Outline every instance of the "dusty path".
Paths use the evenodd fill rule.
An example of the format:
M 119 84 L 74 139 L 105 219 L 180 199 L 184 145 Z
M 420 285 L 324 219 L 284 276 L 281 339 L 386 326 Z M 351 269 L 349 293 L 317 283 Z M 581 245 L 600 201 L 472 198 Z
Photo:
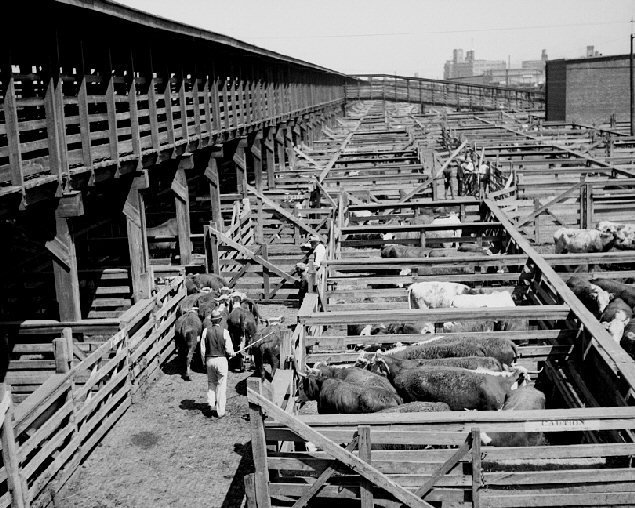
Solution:
M 56 498 L 55 506 L 59 508 L 104 508 L 116 507 L 137 508 L 187 507 L 200 506 L 230 508 L 240 507 L 244 497 L 243 478 L 246 473 L 253 471 L 249 432 L 248 409 L 245 393 L 246 379 L 251 373 L 229 374 L 227 396 L 227 416 L 220 420 L 211 416 L 206 404 L 206 376 L 201 370 L 193 372 L 191 381 L 185 382 L 177 371 L 173 361 L 164 366 L 164 372 L 159 378 L 126 413 L 59 493 Z M 261 311 L 264 316 L 284 315 L 288 322 L 295 322 L 296 310 L 278 306 L 263 306 Z

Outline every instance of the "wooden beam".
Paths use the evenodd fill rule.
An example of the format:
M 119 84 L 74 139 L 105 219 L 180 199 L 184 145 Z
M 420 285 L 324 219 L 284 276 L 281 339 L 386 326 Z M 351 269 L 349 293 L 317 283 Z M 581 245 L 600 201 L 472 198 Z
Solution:
M 136 188 L 132 186 L 129 191 L 124 205 L 123 212 L 126 217 L 127 233 L 130 262 L 131 278 L 133 298 L 135 303 L 151 296 L 153 281 L 150 269 L 150 261 L 146 229 L 145 207 L 143 194 Z
M 246 197 L 247 193 L 246 189 L 247 187 L 247 166 L 245 150 L 247 146 L 247 138 L 241 138 L 238 142 L 233 158 L 236 170 L 236 177 L 237 191 L 242 197 Z
M 418 496 L 425 497 L 433 487 L 436 482 L 450 471 L 470 450 L 470 446 L 471 436 L 468 436 L 468 440 L 457 449 L 453 455 L 449 457 L 429 479 L 418 489 L 414 492 Z
M 238 251 L 242 254 L 269 269 L 270 271 L 292 283 L 298 282 L 298 280 L 280 269 L 260 256 L 256 254 L 247 248 L 239 244 L 226 235 L 222 233 L 216 228 L 210 227 L 210 232 L 218 237 L 222 242 Z
M 287 413 L 248 386 L 248 400 L 251 405 L 258 406 L 269 416 L 288 428 L 305 440 L 311 442 L 345 465 L 349 467 L 376 486 L 386 491 L 408 506 L 414 508 L 432 508 L 430 504 L 424 501 L 408 490 L 400 486 L 384 474 L 358 457 L 324 436 L 295 417 Z
M 584 182 L 581 182 L 574 185 L 555 197 L 544 204 L 525 217 L 521 219 L 516 223 L 516 227 L 520 228 L 532 221 L 533 219 L 549 209 L 550 207 L 559 202 L 579 189 L 584 185 Z
M 291 508 L 304 508 L 326 483 L 337 470 L 337 462 L 333 460 L 333 463 L 323 470 L 319 476 L 307 491 L 293 504 Z M 355 436 L 351 442 L 344 449 L 350 452 L 355 450 L 359 442 L 359 437 Z
M 479 321 L 491 319 L 506 319 L 563 320 L 567 318 L 571 309 L 566 305 L 533 305 L 531 306 L 499 307 L 460 309 L 456 308 L 424 309 L 395 309 L 379 312 L 375 310 L 357 311 L 335 311 L 324 313 L 316 313 L 304 316 L 299 315 L 298 319 L 307 325 L 349 324 L 375 322 L 408 322 L 419 321 L 436 322 L 474 320 Z
M 264 143 L 265 163 L 267 174 L 267 184 L 269 189 L 275 188 L 275 166 L 274 127 L 266 127 L 266 137 Z
M 212 151 L 204 174 L 208 181 L 210 192 L 210 203 L 212 215 L 212 222 L 216 223 L 221 231 L 224 231 L 224 222 L 222 216 L 222 211 L 220 198 L 221 194 L 220 189 L 220 182 L 217 158 L 223 158 L 223 152 L 222 145 L 217 145 L 212 147 Z
M 420 185 L 412 191 L 408 193 L 402 198 L 398 201 L 399 205 L 408 201 L 423 189 L 428 186 L 432 179 L 430 176 L 424 183 Z M 464 141 L 455 151 L 451 153 L 450 157 L 445 161 L 443 165 L 437 173 L 438 174 L 442 174 L 445 169 L 452 161 L 463 149 L 467 145 L 467 141 Z
M 314 229 L 307 225 L 300 219 L 290 214 L 285 210 L 280 207 L 274 202 L 252 187 L 247 185 L 247 190 L 256 196 L 260 199 L 269 207 L 274 209 L 278 213 L 296 225 L 304 231 L 310 235 L 315 235 L 321 237 Z
M 609 367 L 615 369 L 617 374 L 622 378 L 621 386 L 628 386 L 627 394 L 621 394 L 627 397 L 631 394 L 635 385 L 635 364 L 629 355 L 616 343 L 608 332 L 599 323 L 595 318 L 578 299 L 554 270 L 533 248 L 525 238 L 518 231 L 500 209 L 494 201 L 488 199 L 484 201 L 492 213 L 505 227 L 508 233 L 514 241 L 533 261 L 542 274 L 549 282 L 592 336 L 592 341 Z
M 53 266 L 55 282 L 56 298 L 58 303 L 60 321 L 77 321 L 81 319 L 79 283 L 75 245 L 70 225 L 72 219 L 61 217 L 56 213 L 55 221 L 56 227 L 56 232 L 54 240 L 46 244 L 48 249 L 52 252 L 57 252 Z M 64 261 L 58 255 L 63 252 Z
M 190 236 L 191 231 L 190 227 L 189 204 L 189 191 L 185 169 L 193 166 L 192 154 L 188 153 L 184 153 L 179 161 L 172 184 L 172 189 L 175 193 L 175 204 L 180 260 L 180 264 L 185 265 L 190 264 L 192 251 Z

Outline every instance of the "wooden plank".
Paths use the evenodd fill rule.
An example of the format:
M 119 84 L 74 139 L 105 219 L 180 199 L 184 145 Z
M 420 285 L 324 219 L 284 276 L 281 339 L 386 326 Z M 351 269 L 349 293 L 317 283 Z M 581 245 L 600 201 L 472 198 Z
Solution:
M 190 239 L 191 228 L 190 227 L 189 204 L 189 193 L 186 173 L 185 168 L 192 165 L 192 155 L 188 153 L 184 153 L 181 159 L 178 163 L 178 167 L 175 174 L 171 190 L 182 189 L 178 192 L 175 191 L 175 206 L 180 260 L 180 264 L 187 265 L 191 263 L 192 253 L 192 247 Z
M 308 326 L 335 324 L 350 324 L 379 321 L 392 322 L 403 322 L 422 321 L 435 322 L 498 319 L 524 319 L 563 320 L 568 317 L 570 309 L 568 305 L 534 305 L 514 307 L 460 309 L 456 308 L 442 309 L 411 309 L 403 310 L 399 309 L 389 310 L 380 313 L 369 311 L 353 311 L 314 313 L 306 316 L 299 315 L 298 320 Z
M 431 505 L 427 503 L 409 491 L 401 487 L 389 478 L 356 456 L 340 447 L 332 441 L 324 437 L 318 432 L 293 416 L 289 415 L 269 401 L 253 389 L 248 387 L 248 399 L 251 404 L 262 409 L 270 416 L 283 424 L 306 440 L 323 449 L 336 459 L 352 469 L 378 487 L 387 491 L 408 506 L 416 508 L 431 508 Z
M 494 201 L 486 200 L 486 204 L 495 217 L 503 224 L 514 241 L 533 261 L 544 277 L 563 299 L 584 326 L 588 329 L 592 336 L 592 341 L 609 367 L 617 369 L 623 378 L 622 386 L 628 386 L 625 397 L 631 395 L 635 386 L 635 365 L 630 357 L 612 338 L 578 299 L 558 275 L 540 256 L 529 243 L 516 229 L 509 221 L 505 215 L 498 207 Z
M 428 186 L 431 180 L 432 179 L 427 179 L 424 183 L 420 185 L 412 191 L 408 193 L 402 198 L 398 202 L 400 205 L 411 200 L 416 194 L 420 192 Z M 459 147 L 450 154 L 450 156 L 444 163 L 437 173 L 438 174 L 442 174 L 444 170 L 452 161 L 463 149 L 466 145 L 468 141 L 464 141 Z
M 431 477 L 418 489 L 414 492 L 418 496 L 425 497 L 430 491 L 441 477 L 445 476 L 451 469 L 455 467 L 464 456 L 469 452 L 471 444 L 469 439 L 461 445 L 451 457 L 447 459 Z
M 302 220 L 297 217 L 295 217 L 280 207 L 274 202 L 268 198 L 262 193 L 259 192 L 254 188 L 248 185 L 246 186 L 248 191 L 256 196 L 261 200 L 269 207 L 274 209 L 278 213 L 310 235 L 320 236 L 324 242 L 324 239 L 315 230 L 306 224 Z
M 6 407 L 4 414 L 1 432 L 2 452 L 4 467 L 7 473 L 7 481 L 8 487 L 11 497 L 11 505 L 16 508 L 28 508 L 30 505 L 26 483 L 21 471 L 18 450 L 14 430 L 14 424 L 13 411 L 11 403 L 11 392 L 9 387 L 3 384 L 4 390 L 2 405 L 3 409 Z
M 327 467 L 320 475 L 307 491 L 293 504 L 291 508 L 304 508 L 326 483 L 337 470 L 337 466 L 333 460 L 333 464 Z M 356 435 L 353 439 L 344 449 L 351 453 L 358 445 L 360 438 Z M 367 508 L 367 506 L 362 505 L 363 508 Z
M 359 446 L 359 458 L 369 464 L 371 464 L 372 460 L 371 426 L 360 425 L 358 426 Z M 366 480 L 362 480 L 360 487 L 360 494 L 361 508 L 372 508 L 374 505 L 373 501 L 372 484 Z
M 267 461 L 267 454 L 262 406 L 253 400 L 249 400 L 251 439 L 252 454 L 255 472 L 256 499 L 258 508 L 267 508 L 271 506 L 269 487 L 269 477 Z M 262 396 L 262 381 L 258 379 L 247 379 L 248 391 L 265 400 Z

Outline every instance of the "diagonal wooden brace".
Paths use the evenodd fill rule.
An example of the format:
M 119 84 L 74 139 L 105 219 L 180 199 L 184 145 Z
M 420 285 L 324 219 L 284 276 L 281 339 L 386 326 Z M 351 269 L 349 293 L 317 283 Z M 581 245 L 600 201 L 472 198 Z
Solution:
M 307 492 L 293 504 L 291 508 L 304 508 L 308 503 L 319 491 L 330 478 L 337 470 L 337 464 L 335 460 L 333 463 L 326 468 L 315 481 Z M 344 448 L 351 453 L 357 446 L 360 438 L 356 435 L 351 442 Z
M 210 226 L 209 231 L 216 236 L 219 240 L 240 253 L 265 267 L 277 275 L 293 283 L 299 282 L 296 278 L 283 271 L 271 263 L 247 248 L 239 244 L 226 235 L 214 228 Z
M 334 442 L 295 417 L 289 414 L 250 388 L 248 388 L 247 393 L 249 402 L 260 406 L 264 412 L 281 424 L 285 426 L 304 439 L 320 447 L 330 455 L 355 471 L 374 485 L 388 492 L 407 506 L 414 508 L 432 508 L 432 506 L 413 493 L 396 483 L 387 476 L 349 451 L 342 448 Z
M 173 191 L 180 201 L 185 202 L 188 200 L 188 189 L 179 182 L 173 179 L 171 186 L 171 190 Z
M 321 237 L 315 230 L 306 224 L 300 219 L 292 215 L 280 207 L 274 202 L 268 198 L 251 186 L 247 186 L 248 191 L 256 196 L 260 199 L 268 206 L 273 209 L 278 213 L 299 227 L 303 230 L 310 235 L 315 235 Z M 324 237 L 322 240 L 324 241 Z

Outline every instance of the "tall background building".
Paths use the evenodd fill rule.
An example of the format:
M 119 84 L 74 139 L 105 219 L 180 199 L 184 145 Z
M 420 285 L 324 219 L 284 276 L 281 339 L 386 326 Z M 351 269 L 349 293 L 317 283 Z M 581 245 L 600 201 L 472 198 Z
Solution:
M 510 68 L 504 60 L 496 60 L 476 59 L 474 51 L 470 50 L 466 52 L 459 48 L 453 50 L 453 59 L 445 62 L 444 69 L 444 79 L 476 84 L 503 86 L 536 87 L 544 84 L 545 64 L 548 58 L 546 50 L 543 49 L 539 60 L 527 60 L 522 62 L 520 68 Z

